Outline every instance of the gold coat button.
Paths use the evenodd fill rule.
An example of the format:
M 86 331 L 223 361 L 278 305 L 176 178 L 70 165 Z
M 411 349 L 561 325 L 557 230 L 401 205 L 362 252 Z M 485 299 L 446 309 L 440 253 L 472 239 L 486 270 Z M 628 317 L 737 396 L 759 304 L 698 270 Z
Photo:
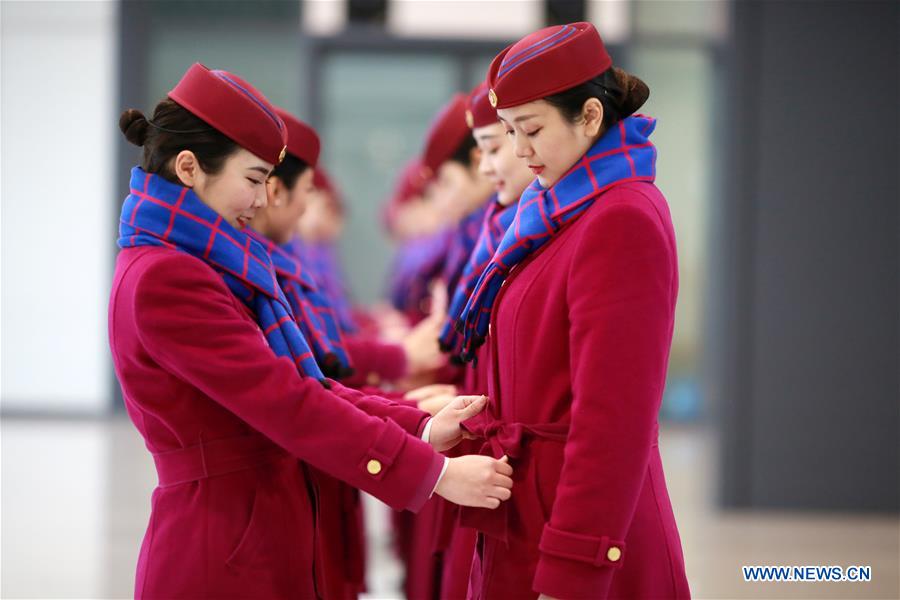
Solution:
M 608 560 L 613 562 L 617 561 L 621 558 L 622 552 L 618 547 L 613 546 L 608 549 L 607 556 Z
M 374 459 L 370 459 L 367 464 L 367 470 L 369 474 L 374 475 L 378 475 L 382 469 L 382 465 L 379 460 Z

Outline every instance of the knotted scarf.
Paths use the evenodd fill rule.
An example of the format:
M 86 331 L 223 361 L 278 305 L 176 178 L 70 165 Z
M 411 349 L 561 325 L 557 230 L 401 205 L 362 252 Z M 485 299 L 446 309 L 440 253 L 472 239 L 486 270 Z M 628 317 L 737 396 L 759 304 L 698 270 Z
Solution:
M 536 179 L 523 193 L 514 219 L 489 263 L 477 281 L 457 324 L 464 337 L 461 359 L 468 362 L 474 358 L 475 350 L 484 342 L 494 302 L 503 283 L 513 268 L 552 239 L 562 226 L 576 219 L 588 209 L 599 196 L 615 185 L 636 181 L 655 181 L 656 148 L 648 139 L 655 127 L 656 119 L 636 114 L 621 121 L 601 136 L 578 162 L 550 188 L 543 188 Z
M 279 284 L 290 304 L 302 332 L 311 345 L 318 365 L 326 376 L 337 379 L 348 376 L 352 370 L 346 348 L 335 313 L 328 300 L 319 290 L 309 271 L 285 248 L 255 231 L 247 229 L 247 233 L 264 247 L 270 254 Z
M 396 309 L 407 314 L 415 320 L 424 317 L 428 312 L 426 303 L 429 301 L 431 292 L 429 286 L 434 279 L 440 276 L 452 238 L 452 230 L 445 229 L 436 233 L 406 241 L 399 249 L 391 268 L 390 297 L 392 304 Z
M 452 295 L 456 287 L 478 238 L 488 206 L 494 202 L 494 196 L 489 201 L 461 219 L 455 229 L 442 270 L 441 277 L 447 286 L 448 297 Z
M 344 279 L 334 244 L 323 242 L 315 243 L 307 242 L 296 236 L 284 249 L 292 255 L 310 272 L 319 292 L 328 303 L 335 313 L 341 332 L 346 334 L 356 332 L 358 328 L 353 315 L 350 302 L 347 295 Z
M 442 350 L 456 357 L 461 351 L 462 336 L 456 331 L 454 325 L 462 312 L 481 274 L 491 259 L 508 227 L 512 222 L 516 212 L 516 204 L 505 206 L 497 202 L 495 198 L 488 207 L 481 224 L 481 231 L 455 288 L 452 292 L 448 312 L 448 318 L 442 329 L 439 339 Z
M 185 252 L 204 261 L 220 274 L 228 287 L 253 313 L 270 347 L 276 355 L 290 358 L 302 375 L 313 377 L 324 383 L 325 379 L 303 334 L 295 321 L 290 304 L 278 283 L 276 274 L 269 252 L 247 234 L 233 227 L 211 208 L 202 202 L 192 190 L 135 167 L 132 171 L 129 196 L 124 200 L 120 220 L 118 246 L 122 249 L 143 246 L 162 246 Z

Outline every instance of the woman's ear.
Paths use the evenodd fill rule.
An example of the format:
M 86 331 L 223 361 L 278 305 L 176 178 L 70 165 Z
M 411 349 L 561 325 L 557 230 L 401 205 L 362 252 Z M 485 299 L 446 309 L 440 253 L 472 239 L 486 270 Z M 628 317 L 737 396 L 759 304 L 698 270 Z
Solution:
M 203 174 L 196 156 L 191 150 L 183 150 L 175 157 L 173 168 L 176 176 L 185 187 L 193 188 L 197 184 L 199 179 Z
M 469 169 L 470 175 L 474 178 L 478 178 L 480 175 L 480 166 L 484 152 L 477 146 L 474 146 L 469 153 Z
M 604 113 L 603 106 L 599 99 L 593 97 L 586 100 L 582 108 L 582 123 L 585 135 L 589 137 L 595 137 L 599 135 L 602 125 Z
M 281 207 L 287 202 L 288 198 L 287 188 L 279 177 L 271 176 L 266 179 L 266 186 L 268 205 L 275 207 Z

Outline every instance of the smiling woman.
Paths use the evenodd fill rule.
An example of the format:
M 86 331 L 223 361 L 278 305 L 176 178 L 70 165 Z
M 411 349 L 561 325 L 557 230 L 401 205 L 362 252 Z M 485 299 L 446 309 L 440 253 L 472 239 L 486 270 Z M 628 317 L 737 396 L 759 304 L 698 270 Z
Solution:
M 135 597 L 197 598 L 202 597 L 318 597 L 321 563 L 316 557 L 316 493 L 309 466 L 372 494 L 398 509 L 418 510 L 434 492 L 454 502 L 494 508 L 509 496 L 511 468 L 505 462 L 475 455 L 448 459 L 435 452 L 453 447 L 461 437 L 459 421 L 482 410 L 482 398 L 458 397 L 433 418 L 421 411 L 351 390 L 326 378 L 281 286 L 269 250 L 242 229 L 266 203 L 266 180 L 272 168 L 285 158 L 288 128 L 265 97 L 236 75 L 194 64 L 156 110 L 152 122 L 133 109 L 123 113 L 119 126 L 129 140 L 144 147 L 142 166 L 132 169 L 130 193 L 122 205 L 115 273 L 109 305 L 109 341 L 126 408 L 154 460 L 160 484 L 153 494 L 150 521 L 138 560 Z
M 202 201 L 224 217 L 232 227 L 243 228 L 249 223 L 257 209 L 266 205 L 265 182 L 273 166 L 265 161 L 243 148 L 172 100 L 167 98 L 157 105 L 152 120 L 148 120 L 141 112 L 135 109 L 126 110 L 120 118 L 120 128 L 130 142 L 143 147 L 142 168 L 149 173 L 155 173 L 170 182 L 190 187 Z

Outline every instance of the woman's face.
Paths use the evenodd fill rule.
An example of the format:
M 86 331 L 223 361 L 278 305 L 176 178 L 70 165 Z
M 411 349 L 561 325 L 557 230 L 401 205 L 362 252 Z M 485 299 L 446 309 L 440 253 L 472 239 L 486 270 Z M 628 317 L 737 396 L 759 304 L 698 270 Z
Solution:
M 581 118 L 575 123 L 568 122 L 557 108 L 542 100 L 535 101 L 509 108 L 497 109 L 498 116 L 513 143 L 515 155 L 523 160 L 545 189 L 553 185 L 582 157 L 598 138 L 602 117 L 602 107 L 598 100 L 591 98 L 585 104 Z
M 436 207 L 432 201 L 422 196 L 415 196 L 408 199 L 395 209 L 392 230 L 392 234 L 396 239 L 404 240 L 434 233 L 442 228 L 446 223 L 446 218 Z
M 480 174 L 477 167 L 478 157 L 473 158 L 474 165 L 470 167 L 454 160 L 445 161 L 439 168 L 434 181 L 429 184 L 427 193 L 437 209 L 445 216 L 448 223 L 453 223 L 483 204 L 491 192 L 492 183 Z
M 515 155 L 512 139 L 506 135 L 504 126 L 500 122 L 474 129 L 473 134 L 481 151 L 480 172 L 493 182 L 498 196 L 498 202 L 505 206 L 517 202 L 527 186 L 533 181 L 534 175 L 525 162 Z
M 331 206 L 331 201 L 326 190 L 313 187 L 306 197 L 306 209 L 300 216 L 297 230 L 302 237 L 309 241 L 335 241 L 340 235 L 343 228 L 343 216 Z
M 288 189 L 281 180 L 276 177 L 271 177 L 267 185 L 268 193 L 268 203 L 265 209 L 266 219 L 266 229 L 263 233 L 278 244 L 284 244 L 289 242 L 295 232 L 298 221 L 306 208 L 309 198 L 315 191 L 313 184 L 314 169 L 307 168 L 296 178 L 293 189 Z
M 189 151 L 182 151 L 175 159 L 175 172 L 184 185 L 191 187 L 200 199 L 233 226 L 241 230 L 251 221 L 257 210 L 265 207 L 267 202 L 266 181 L 274 165 L 264 161 L 245 149 L 240 148 L 227 158 L 221 171 L 213 175 L 205 173 L 199 166 L 193 153 Z

